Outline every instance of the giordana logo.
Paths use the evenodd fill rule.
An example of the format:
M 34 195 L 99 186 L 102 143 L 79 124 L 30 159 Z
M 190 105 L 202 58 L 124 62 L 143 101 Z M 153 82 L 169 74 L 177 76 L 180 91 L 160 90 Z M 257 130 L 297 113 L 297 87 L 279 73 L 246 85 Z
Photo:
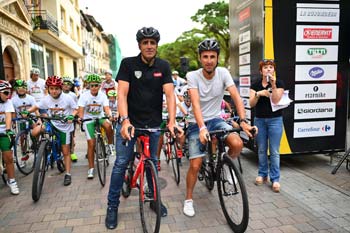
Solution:
M 332 39 L 332 29 L 330 28 L 304 28 L 303 37 L 305 39 Z
M 314 58 L 320 58 L 325 55 L 327 54 L 327 49 L 325 48 L 311 48 L 307 49 L 307 54 L 313 57 Z
M 298 114 L 316 113 L 332 113 L 333 111 L 333 109 L 331 108 L 298 108 L 297 111 Z
M 322 127 L 322 131 L 325 132 L 329 132 L 331 130 L 331 126 L 327 125 L 325 125 Z
M 320 67 L 314 67 L 310 69 L 309 72 L 309 76 L 313 78 L 321 78 L 324 74 L 325 73 L 323 69 Z

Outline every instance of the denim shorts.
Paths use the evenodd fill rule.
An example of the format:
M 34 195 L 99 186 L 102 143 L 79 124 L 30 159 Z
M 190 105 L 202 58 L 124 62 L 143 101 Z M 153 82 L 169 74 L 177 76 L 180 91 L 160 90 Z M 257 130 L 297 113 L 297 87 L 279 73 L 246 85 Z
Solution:
M 195 123 L 190 123 L 187 130 L 187 135 L 189 142 L 189 158 L 192 159 L 201 157 L 205 156 L 205 145 L 201 144 L 200 140 L 199 139 L 199 129 L 197 124 Z M 205 122 L 208 131 L 219 130 L 223 129 L 228 130 L 232 129 L 232 126 L 226 123 L 223 119 L 219 118 L 215 118 Z

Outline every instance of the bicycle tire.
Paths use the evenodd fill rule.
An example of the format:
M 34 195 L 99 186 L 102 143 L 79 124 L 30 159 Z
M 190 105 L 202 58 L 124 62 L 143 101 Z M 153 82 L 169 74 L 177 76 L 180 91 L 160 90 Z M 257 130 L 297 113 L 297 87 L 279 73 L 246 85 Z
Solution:
M 141 224 L 144 232 L 159 232 L 161 217 L 161 203 L 160 190 L 157 172 L 154 164 L 151 160 L 147 159 L 144 162 L 144 172 L 140 175 L 139 180 L 140 178 L 139 200 L 140 208 Z M 150 190 L 147 180 L 146 171 L 149 171 L 150 178 L 152 181 L 152 187 L 154 191 Z M 154 211 L 151 209 L 151 201 L 152 203 Z M 150 206 L 146 206 L 147 203 L 150 203 Z M 143 189 L 147 189 L 146 191 Z
M 168 141 L 165 145 L 165 153 L 164 151 L 166 159 L 166 163 L 169 164 L 171 157 L 171 146 L 169 142 Z
M 39 148 L 38 152 L 34 169 L 33 177 L 32 190 L 32 198 L 34 202 L 38 201 L 40 198 L 45 178 L 46 169 L 47 165 L 47 156 L 46 158 L 47 147 L 48 141 L 43 141 L 45 142 L 42 142 Z
M 128 198 L 130 196 L 131 192 L 131 183 L 133 176 L 133 160 L 131 160 L 130 162 L 129 160 L 128 166 L 125 172 L 124 180 L 122 188 L 122 193 L 123 197 Z
M 65 171 L 65 165 L 61 157 L 60 160 L 59 158 L 56 162 L 57 168 L 61 174 L 62 173 Z
M 180 181 L 180 168 L 179 161 L 177 155 L 177 147 L 175 142 L 174 144 L 170 146 L 172 147 L 171 154 L 171 162 L 173 170 L 174 177 L 177 185 L 179 185 Z
M 217 186 L 220 203 L 223 213 L 229 225 L 234 232 L 244 232 L 247 228 L 249 220 L 249 207 L 248 198 L 245 185 L 241 174 L 239 170 L 235 165 L 232 159 L 225 153 L 223 156 L 222 161 L 217 167 Z
M 16 136 L 15 140 L 14 149 L 13 147 L 15 162 L 17 167 L 20 172 L 25 175 L 29 175 L 34 169 L 37 151 L 37 148 L 36 143 L 31 136 L 30 136 L 28 131 L 23 130 Z M 22 144 L 21 146 L 21 138 L 23 138 Z
M 95 157 L 97 168 L 98 176 L 101 184 L 103 188 L 106 182 L 106 166 L 107 168 L 106 159 L 106 152 L 104 143 L 102 138 L 100 137 L 99 136 L 96 140 Z

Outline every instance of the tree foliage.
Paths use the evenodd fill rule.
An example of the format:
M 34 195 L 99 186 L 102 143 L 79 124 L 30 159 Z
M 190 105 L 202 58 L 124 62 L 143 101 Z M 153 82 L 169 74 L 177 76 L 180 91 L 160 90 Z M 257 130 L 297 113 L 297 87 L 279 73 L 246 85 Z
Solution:
M 206 38 L 213 38 L 217 39 L 221 48 L 219 65 L 228 65 L 229 53 L 229 19 L 228 21 L 229 13 L 229 4 L 223 1 L 219 1 L 206 4 L 203 9 L 199 9 L 195 15 L 190 18 L 195 22 L 202 26 L 202 28 L 193 28 L 192 30 L 184 32 L 177 38 L 175 42 L 165 44 L 159 47 L 158 51 L 161 58 L 168 60 L 172 68 L 181 71 L 180 57 L 187 57 L 189 60 L 189 70 L 196 70 L 200 65 L 198 61 L 197 46 L 199 42 Z

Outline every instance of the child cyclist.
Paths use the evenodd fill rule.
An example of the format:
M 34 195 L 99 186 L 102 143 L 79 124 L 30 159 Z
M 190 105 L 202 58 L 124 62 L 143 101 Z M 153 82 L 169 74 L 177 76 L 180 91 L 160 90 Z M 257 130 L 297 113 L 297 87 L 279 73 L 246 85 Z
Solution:
M 8 177 L 7 184 L 10 188 L 11 193 L 15 195 L 19 194 L 19 189 L 16 182 L 15 177 L 15 173 L 13 157 L 13 153 L 11 149 L 11 142 L 14 138 L 14 133 L 11 129 L 12 119 L 12 113 L 14 112 L 14 108 L 11 100 L 8 98 L 11 93 L 11 86 L 8 81 L 0 80 L 0 135 L 1 133 L 0 140 L 0 148 Z
M 109 107 L 109 102 L 107 98 L 106 94 L 99 90 L 101 83 L 101 77 L 96 74 L 89 74 L 86 78 L 86 82 L 89 86 L 90 90 L 83 93 L 80 97 L 78 101 L 78 113 L 79 117 L 83 119 L 100 118 L 104 117 L 104 114 L 108 116 L 111 120 L 112 116 L 111 111 Z M 95 121 L 86 121 L 82 124 L 86 134 L 88 146 L 88 159 L 89 167 L 87 179 L 94 179 L 94 157 L 95 137 L 94 133 Z M 109 155 L 115 155 L 115 151 L 113 143 L 113 132 L 112 127 L 110 121 L 104 119 L 100 121 L 100 122 L 106 133 L 107 139 L 109 144 L 107 148 Z
M 108 98 L 109 102 L 109 107 L 111 111 L 113 119 L 117 119 L 119 115 L 118 112 L 117 95 L 117 91 L 113 90 L 109 90 L 107 93 Z
M 63 79 L 63 84 L 62 89 L 63 93 L 67 94 L 71 96 L 77 105 L 78 98 L 74 91 L 74 87 L 73 89 L 74 84 L 74 80 L 68 76 L 65 76 L 61 79 Z M 70 145 L 70 153 L 71 159 L 73 162 L 77 162 L 78 159 L 76 154 L 74 153 L 75 141 L 75 122 L 74 125 L 74 129 L 71 133 L 71 141 L 72 145 Z
M 75 102 L 72 97 L 62 92 L 62 88 L 63 82 L 61 78 L 57 76 L 49 76 L 46 81 L 46 86 L 48 90 L 49 95 L 45 96 L 41 101 L 34 106 L 29 109 L 28 112 L 33 112 L 39 109 L 48 109 L 47 114 L 51 117 L 63 118 L 67 120 L 67 122 L 63 122 L 58 120 L 52 120 L 52 124 L 58 131 L 60 135 L 60 139 L 62 151 L 64 157 L 64 161 L 66 172 L 64 179 L 64 186 L 67 186 L 71 184 L 71 169 L 70 146 L 70 139 L 71 133 L 74 129 L 74 126 L 72 122 L 74 118 L 77 113 L 77 106 Z

